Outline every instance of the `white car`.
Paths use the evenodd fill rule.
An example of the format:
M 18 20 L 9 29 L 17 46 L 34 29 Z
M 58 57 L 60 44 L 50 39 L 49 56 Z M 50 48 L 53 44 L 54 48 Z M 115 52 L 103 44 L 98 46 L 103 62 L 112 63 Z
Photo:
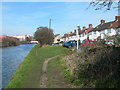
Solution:
M 109 45 L 115 45 L 114 41 L 110 40 L 111 41 L 106 41 L 106 44 Z

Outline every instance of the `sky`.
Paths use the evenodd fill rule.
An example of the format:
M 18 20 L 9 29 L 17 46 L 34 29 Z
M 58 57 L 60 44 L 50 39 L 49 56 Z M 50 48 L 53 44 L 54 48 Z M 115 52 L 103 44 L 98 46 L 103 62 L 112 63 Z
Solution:
M 89 7 L 89 9 L 86 8 L 88 7 L 90 2 L 2 2 L 2 9 L 0 9 L 1 12 L 2 10 L 2 16 L 0 14 L 0 17 L 2 17 L 2 27 L 2 34 L 10 36 L 17 35 L 23 36 L 24 35 L 30 35 L 32 36 L 36 30 L 37 27 L 44 26 L 48 27 L 49 25 L 49 21 L 50 17 L 52 19 L 51 23 L 51 27 L 54 31 L 55 34 L 60 34 L 62 35 L 69 32 L 74 31 L 77 27 L 78 24 L 81 28 L 84 26 L 88 27 L 89 24 L 93 24 L 93 27 L 98 26 L 96 25 L 100 24 L 100 20 L 103 19 L 107 22 L 115 20 L 115 16 L 118 16 L 118 11 L 115 9 L 105 12 L 104 12 L 105 10 L 96 11 L 94 7 Z M 1 6 L 1 2 L 0 4 Z

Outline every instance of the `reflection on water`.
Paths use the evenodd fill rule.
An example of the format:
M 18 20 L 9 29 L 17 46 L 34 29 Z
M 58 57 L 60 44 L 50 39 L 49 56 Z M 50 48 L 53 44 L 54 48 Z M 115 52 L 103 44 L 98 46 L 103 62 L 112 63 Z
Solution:
M 2 49 L 2 86 L 3 88 L 9 83 L 10 79 L 10 78 L 16 70 L 17 69 L 19 65 L 24 59 L 28 54 L 31 49 L 36 45 L 34 44 L 23 44 L 19 46 L 7 47 L 0 49 L 1 51 Z

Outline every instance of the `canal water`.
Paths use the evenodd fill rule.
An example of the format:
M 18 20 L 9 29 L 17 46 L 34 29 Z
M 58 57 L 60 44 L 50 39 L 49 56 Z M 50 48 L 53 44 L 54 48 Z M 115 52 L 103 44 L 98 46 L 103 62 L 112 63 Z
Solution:
M 14 73 L 18 67 L 28 54 L 30 51 L 35 45 L 36 44 L 23 44 L 19 46 L 14 46 L 10 47 L 0 48 L 0 53 L 2 50 L 2 88 L 5 88 L 6 86 L 9 82 L 11 77 Z

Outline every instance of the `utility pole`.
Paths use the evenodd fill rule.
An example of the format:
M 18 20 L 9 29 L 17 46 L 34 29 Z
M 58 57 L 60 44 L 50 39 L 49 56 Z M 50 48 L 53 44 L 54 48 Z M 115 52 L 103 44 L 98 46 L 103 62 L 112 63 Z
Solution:
M 76 29 L 76 33 L 77 41 L 77 49 L 78 51 L 79 44 L 78 40 L 79 38 L 78 29 Z
M 79 34 L 80 26 L 78 24 L 76 31 L 77 43 L 77 51 L 79 48 Z
M 51 19 L 49 19 L 49 31 L 51 28 Z

